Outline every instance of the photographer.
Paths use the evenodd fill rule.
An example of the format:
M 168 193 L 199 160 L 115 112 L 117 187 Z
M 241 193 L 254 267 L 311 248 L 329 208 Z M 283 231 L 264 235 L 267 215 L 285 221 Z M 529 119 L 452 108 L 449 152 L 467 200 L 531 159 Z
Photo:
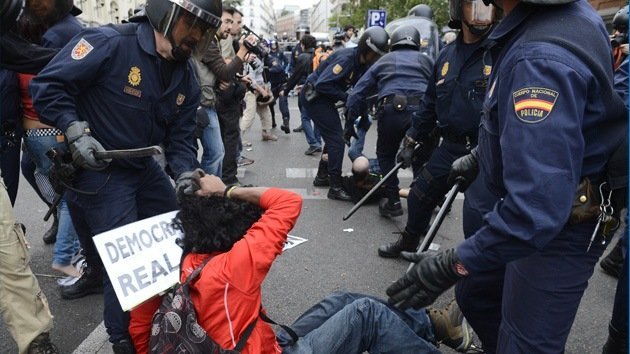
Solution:
M 243 138 L 245 134 L 252 124 L 256 113 L 260 116 L 262 128 L 262 141 L 277 141 L 277 136 L 271 134 L 272 124 L 271 113 L 269 108 L 269 104 L 273 99 L 273 95 L 269 86 L 264 77 L 264 64 L 258 54 L 251 53 L 249 57 L 249 64 L 245 66 L 244 73 L 251 80 L 244 98 L 245 102 L 245 109 L 240 123 L 241 137 Z M 263 49 L 256 45 L 255 51 L 264 55 Z M 243 145 L 247 146 L 251 146 L 251 144 L 243 139 Z

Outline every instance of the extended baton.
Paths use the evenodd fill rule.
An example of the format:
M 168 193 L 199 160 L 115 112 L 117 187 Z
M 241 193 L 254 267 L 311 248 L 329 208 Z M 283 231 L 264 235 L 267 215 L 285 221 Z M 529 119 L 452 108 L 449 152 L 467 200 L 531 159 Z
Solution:
M 112 159 L 118 159 L 133 158 L 146 157 L 155 155 L 159 155 L 163 153 L 163 150 L 160 146 L 154 145 L 153 146 L 131 149 L 116 150 L 96 151 L 94 153 L 94 157 L 99 160 Z
M 355 204 L 352 208 L 343 218 L 344 221 L 350 218 L 366 201 L 369 197 L 373 194 L 393 175 L 403 166 L 403 162 L 398 162 L 390 172 L 386 175 L 374 186 L 372 188 L 360 201 Z
M 432 242 L 436 235 L 449 209 L 454 201 L 456 196 L 459 191 L 461 184 L 461 180 L 457 180 L 453 186 L 448 193 L 446 197 L 445 201 L 442 205 L 423 241 L 417 250 L 415 254 L 420 254 L 428 250 L 429 246 Z M 411 262 L 406 272 L 409 272 L 415 263 Z

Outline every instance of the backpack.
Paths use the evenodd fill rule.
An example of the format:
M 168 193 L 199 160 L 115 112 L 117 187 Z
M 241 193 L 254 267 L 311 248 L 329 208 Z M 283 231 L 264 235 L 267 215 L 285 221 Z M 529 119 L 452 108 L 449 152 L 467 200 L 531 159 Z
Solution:
M 150 353 L 160 354 L 167 353 L 185 354 L 190 353 L 227 354 L 235 354 L 240 352 L 246 343 L 257 321 L 258 317 L 247 327 L 233 350 L 225 349 L 215 342 L 198 323 L 195 308 L 189 293 L 189 284 L 195 280 L 212 257 L 209 257 L 188 276 L 184 283 L 176 285 L 163 296 L 160 306 L 153 317 L 149 348 Z

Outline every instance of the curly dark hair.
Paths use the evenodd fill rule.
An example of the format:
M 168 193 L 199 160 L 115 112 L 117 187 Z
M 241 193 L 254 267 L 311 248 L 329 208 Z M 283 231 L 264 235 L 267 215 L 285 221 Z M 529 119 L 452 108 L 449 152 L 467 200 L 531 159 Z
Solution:
M 201 197 L 193 195 L 183 195 L 180 204 L 180 210 L 173 221 L 174 227 L 182 231 L 185 237 L 178 243 L 182 246 L 184 255 L 192 252 L 199 253 L 226 252 L 232 248 L 233 244 L 242 238 L 250 227 L 262 216 L 264 210 L 259 207 L 244 201 L 219 197 Z

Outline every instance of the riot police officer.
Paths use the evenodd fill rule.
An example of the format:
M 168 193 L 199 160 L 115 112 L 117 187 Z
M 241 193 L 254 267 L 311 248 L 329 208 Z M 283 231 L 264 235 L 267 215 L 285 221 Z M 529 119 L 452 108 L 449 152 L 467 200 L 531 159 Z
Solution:
M 608 34 L 601 18 L 587 1 L 494 0 L 507 15 L 488 38 L 495 44 L 488 52 L 494 63 L 484 102 L 479 132 L 478 152 L 464 157 L 453 165 L 452 178 L 466 184 L 473 180 L 479 168 L 491 192 L 500 200 L 484 218 L 483 227 L 455 248 L 433 255 L 423 254 L 406 257 L 416 263 L 409 273 L 387 290 L 392 302 L 403 302 L 405 306 L 424 306 L 463 277 L 482 277 L 503 268 L 504 272 L 494 283 L 487 281 L 486 286 L 502 288 L 502 298 L 494 300 L 503 303 L 489 306 L 502 306 L 500 318 L 489 316 L 489 312 L 477 315 L 488 321 L 499 320 L 496 353 L 562 353 L 584 291 L 607 242 L 614 216 L 607 213 L 597 228 L 601 203 L 607 203 L 607 193 L 601 198 L 599 188 L 606 189 L 608 159 L 627 134 L 627 111 L 623 102 L 613 90 L 612 56 Z
M 422 149 L 428 149 L 434 145 L 428 143 L 437 124 L 443 143 L 432 153 L 430 159 L 417 175 L 407 200 L 409 213 L 406 226 L 398 240 L 392 243 L 380 246 L 377 253 L 382 257 L 398 257 L 401 251 L 415 251 L 421 237 L 429 223 L 434 209 L 448 191 L 447 180 L 451 165 L 455 159 L 467 154 L 471 148 L 476 145 L 479 120 L 479 114 L 491 69 L 491 63 L 484 60 L 484 40 L 494 21 L 494 8 L 477 2 L 468 2 L 455 0 L 451 2 L 451 17 L 450 26 L 461 30 L 456 41 L 447 46 L 440 52 L 420 108 L 413 116 L 411 128 L 407 132 L 403 149 L 398 156 L 405 166 L 410 166 L 415 145 L 419 142 L 424 142 Z
M 382 27 L 371 27 L 364 32 L 359 41 L 357 47 L 342 49 L 335 52 L 314 71 L 307 79 L 299 98 L 302 102 L 307 114 L 314 122 L 325 142 L 325 149 L 328 153 L 328 171 L 330 187 L 327 197 L 331 199 L 350 201 L 351 197 L 342 187 L 341 173 L 344 151 L 343 131 L 337 107 L 344 107 L 348 95 L 346 91 L 355 84 L 367 69 L 387 52 L 389 36 Z
M 396 161 L 396 154 L 405 133 L 411 124 L 411 113 L 417 110 L 431 75 L 433 66 L 433 60 L 419 51 L 420 45 L 420 35 L 417 29 L 408 25 L 397 28 L 391 35 L 390 42 L 391 52 L 385 55 L 369 68 L 357 83 L 348 97 L 347 106 L 348 111 L 344 136 L 348 141 L 350 136 L 356 136 L 354 129 L 354 120 L 361 115 L 363 120 L 368 118 L 364 112 L 368 109 L 366 102 L 367 97 L 375 91 L 379 92 L 376 116 L 378 120 L 377 157 L 383 175 L 387 174 L 394 166 Z M 398 188 L 398 178 L 394 175 L 387 180 L 386 185 L 387 196 L 379 203 L 379 211 L 381 215 L 387 217 L 403 215 Z
M 72 39 L 32 82 L 31 87 L 35 107 L 42 120 L 64 131 L 75 164 L 81 168 L 73 183 L 74 190 L 65 194 L 89 265 L 77 283 L 62 290 L 62 298 L 75 298 L 104 290 L 105 324 L 116 353 L 132 352 L 128 331 L 128 315 L 122 311 L 108 278 L 103 276 L 102 265 L 91 236 L 142 219 L 176 209 L 176 194 L 164 170 L 150 157 L 110 161 L 96 159 L 94 152 L 105 149 L 123 149 L 143 147 L 162 143 L 166 148 L 167 169 L 177 181 L 176 186 L 178 192 L 190 187 L 192 170 L 199 167 L 194 146 L 195 114 L 200 98 L 199 86 L 188 59 L 199 43 L 208 44 L 219 26 L 222 9 L 220 0 L 147 0 L 145 15 L 131 23 L 88 29 Z

